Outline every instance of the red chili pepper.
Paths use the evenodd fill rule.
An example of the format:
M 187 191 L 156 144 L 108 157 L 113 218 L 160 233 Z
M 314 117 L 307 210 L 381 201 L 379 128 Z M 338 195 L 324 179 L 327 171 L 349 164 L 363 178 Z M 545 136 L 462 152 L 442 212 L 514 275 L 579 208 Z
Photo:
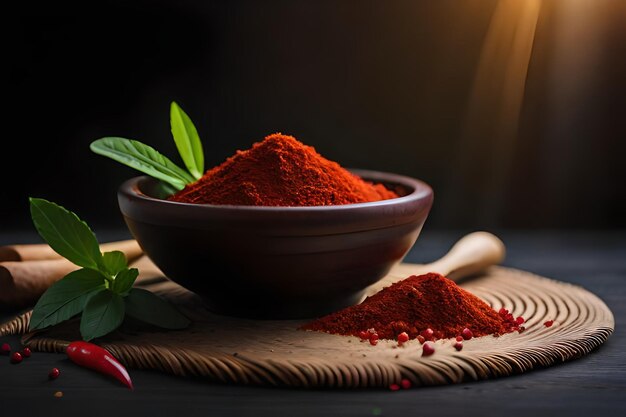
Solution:
M 69 344 L 66 350 L 68 357 L 75 363 L 81 366 L 89 368 L 114 377 L 132 390 L 133 388 L 132 382 L 128 373 L 122 364 L 105 349 L 91 343 L 80 341 L 76 341 Z

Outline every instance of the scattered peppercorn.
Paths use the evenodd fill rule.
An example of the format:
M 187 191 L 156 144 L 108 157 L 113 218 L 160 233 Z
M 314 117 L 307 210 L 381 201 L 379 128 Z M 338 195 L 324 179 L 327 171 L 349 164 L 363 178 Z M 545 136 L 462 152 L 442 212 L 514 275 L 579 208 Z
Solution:
M 11 363 L 16 364 L 21 363 L 23 359 L 23 355 L 18 352 L 14 352 L 11 356 Z
M 547 327 L 551 327 L 553 325 L 554 321 L 553 320 L 549 320 L 545 322 L 544 321 L 544 326 Z
M 405 332 L 403 332 L 399 334 L 397 338 L 398 344 L 401 345 L 409 340 L 409 335 Z
M 472 331 L 470 329 L 466 328 L 464 328 L 461 333 L 461 335 L 464 340 L 468 340 L 472 339 L 473 335 Z
M 424 339 L 428 341 L 432 341 L 433 340 L 434 332 L 431 328 L 428 328 L 424 330 L 420 333 L 420 335 L 425 338 Z
M 0 353 L 5 354 L 3 355 L 8 355 L 11 351 L 11 346 L 7 343 L 3 343 L 0 348 Z
M 400 384 L 403 389 L 407 389 L 411 388 L 412 384 L 410 380 L 406 379 L 402 379 Z
M 422 335 L 418 335 L 416 339 L 417 339 L 420 344 L 424 344 L 426 340 Z
M 401 387 L 397 384 L 391 384 L 389 387 L 390 390 L 393 391 L 398 391 L 400 388 Z
M 458 336 L 457 336 L 455 340 L 458 342 L 462 342 L 464 339 L 462 338 L 464 337 L 460 335 Z
M 373 335 L 372 333 L 369 340 L 371 345 L 375 346 L 378 342 L 379 338 L 378 334 L 374 333 Z
M 522 316 L 515 318 L 506 308 L 501 308 L 498 312 L 501 317 L 503 318 L 505 326 L 507 326 L 510 332 L 516 331 L 521 332 L 525 329 L 521 325 L 526 321 Z
M 463 348 L 463 343 L 460 341 L 458 341 L 453 345 L 454 347 L 457 351 L 461 351 Z
M 53 368 L 49 371 L 48 378 L 51 380 L 57 379 L 58 378 L 60 374 L 60 370 L 57 368 Z
M 63 397 L 63 392 L 61 391 L 57 391 L 54 393 L 54 397 L 59 398 Z
M 22 351 L 21 353 L 24 358 L 30 358 L 32 353 L 29 347 L 25 347 Z
M 435 348 L 433 343 L 429 341 L 428 341 L 423 344 L 422 352 L 422 356 L 428 356 L 432 355 L 435 351 Z

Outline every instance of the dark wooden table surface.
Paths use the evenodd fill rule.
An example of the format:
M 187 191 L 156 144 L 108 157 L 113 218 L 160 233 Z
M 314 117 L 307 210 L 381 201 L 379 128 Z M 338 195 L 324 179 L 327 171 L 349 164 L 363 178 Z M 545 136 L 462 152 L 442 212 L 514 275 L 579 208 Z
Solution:
M 616 331 L 600 349 L 581 359 L 521 375 L 493 380 L 395 392 L 383 390 L 314 391 L 215 385 L 199 380 L 179 378 L 154 372 L 131 370 L 136 389 L 131 392 L 99 374 L 76 367 L 60 354 L 34 353 L 32 357 L 18 365 L 10 365 L 8 357 L 0 357 L 0 415 L 128 415 L 133 414 L 154 416 L 193 415 L 216 416 L 307 416 L 338 415 L 345 416 L 438 415 L 559 416 L 598 414 L 626 415 L 626 339 L 622 325 L 626 318 L 626 231 L 606 232 L 500 232 L 509 250 L 505 265 L 527 270 L 549 277 L 581 285 L 601 297 L 613 312 L 616 320 Z M 428 262 L 441 256 L 464 232 L 439 232 L 426 229 L 407 258 L 410 262 Z M 29 233 L 0 234 L 0 244 L 35 241 L 35 237 Z M 61 368 L 62 375 L 57 381 L 47 381 L 47 372 L 53 367 Z M 122 237 L 124 232 L 99 234 L 100 239 Z M 17 346 L 18 337 L 7 337 L 0 340 Z M 0 317 L 3 322 L 16 312 L 3 312 Z M 57 390 L 65 393 L 61 399 L 52 396 Z

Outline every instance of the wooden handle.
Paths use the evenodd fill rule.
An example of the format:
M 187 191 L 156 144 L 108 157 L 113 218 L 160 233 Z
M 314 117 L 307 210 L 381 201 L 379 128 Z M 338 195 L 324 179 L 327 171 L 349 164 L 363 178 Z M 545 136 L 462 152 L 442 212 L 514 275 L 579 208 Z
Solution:
M 23 245 L 14 245 L 0 246 L 0 262 L 12 261 L 16 262 L 21 261 L 46 260 L 61 259 L 63 258 L 57 253 L 47 244 L 27 244 Z M 118 250 L 124 252 L 129 259 L 135 259 L 141 255 L 142 251 L 138 244 L 135 240 L 124 240 L 115 242 L 105 243 L 100 246 L 102 252 Z
M 474 232 L 460 239 L 450 250 L 447 254 L 438 260 L 430 264 L 422 266 L 426 270 L 442 274 L 452 280 L 457 281 L 465 277 L 473 275 L 482 271 L 490 266 L 498 264 L 504 259 L 505 253 L 505 247 L 502 241 L 493 234 L 486 232 Z
M 58 255 L 53 259 L 46 259 L 0 262 L 0 306 L 14 308 L 24 307 L 32 304 L 44 293 L 47 288 L 70 272 L 80 268 Z M 123 251 L 129 263 L 134 261 L 142 255 L 142 250 L 134 240 L 107 243 L 100 246 L 102 252 L 117 250 Z M 31 247 L 41 245 L 14 245 L 27 259 L 31 256 L 42 256 L 53 251 L 48 246 L 48 250 L 39 248 L 33 249 Z M 24 252 L 23 248 L 27 248 Z

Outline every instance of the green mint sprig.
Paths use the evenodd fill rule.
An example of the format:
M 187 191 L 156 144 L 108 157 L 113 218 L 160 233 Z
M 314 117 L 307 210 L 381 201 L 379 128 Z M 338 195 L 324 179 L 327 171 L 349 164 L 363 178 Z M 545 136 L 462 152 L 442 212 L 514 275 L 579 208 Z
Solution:
M 186 185 L 198 180 L 204 173 L 204 154 L 202 144 L 196 128 L 190 118 L 177 103 L 172 102 L 170 108 L 170 122 L 172 135 L 180 155 L 188 171 L 179 167 L 169 159 L 151 147 L 138 141 L 117 137 L 107 137 L 99 139 L 91 143 L 90 148 L 94 153 L 108 157 L 171 185 L 176 190 L 182 190 Z
M 168 303 L 149 291 L 132 287 L 140 272 L 135 268 L 129 268 L 124 254 L 119 251 L 101 253 L 96 237 L 87 224 L 75 214 L 56 204 L 40 198 L 30 198 L 30 209 L 33 222 L 38 232 L 51 248 L 70 261 L 82 268 L 70 273 L 50 287 L 41 297 L 34 307 L 30 322 L 30 330 L 42 329 L 63 322 L 81 313 L 80 330 L 81 335 L 86 341 L 109 334 L 121 325 L 126 315 L 152 325 L 167 329 L 181 329 L 190 325 L 190 320 Z

